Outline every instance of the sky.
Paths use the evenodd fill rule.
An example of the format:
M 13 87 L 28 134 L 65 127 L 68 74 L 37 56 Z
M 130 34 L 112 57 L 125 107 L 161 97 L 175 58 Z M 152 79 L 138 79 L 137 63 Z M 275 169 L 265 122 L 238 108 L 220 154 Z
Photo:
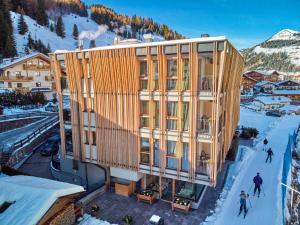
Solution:
M 155 21 L 161 23 L 165 23 L 173 29 L 187 37 L 193 38 L 198 37 L 202 34 L 209 34 L 212 36 L 224 35 L 239 49 L 253 46 L 262 42 L 281 30 L 287 28 L 300 31 L 300 0 L 82 0 L 89 4 L 98 3 L 102 4 L 113 9 L 118 13 L 130 15 L 137 15 L 145 17 L 151 17 Z

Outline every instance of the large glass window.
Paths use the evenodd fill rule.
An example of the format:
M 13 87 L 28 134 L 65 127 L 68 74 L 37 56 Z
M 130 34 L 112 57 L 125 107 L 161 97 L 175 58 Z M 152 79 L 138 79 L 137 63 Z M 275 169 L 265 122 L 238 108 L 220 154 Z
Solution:
M 167 62 L 167 90 L 177 90 L 177 79 L 178 81 L 177 72 L 177 60 L 175 59 L 168 59 Z
M 149 164 L 150 160 L 150 146 L 149 139 L 147 138 L 141 138 L 140 141 L 140 162 L 143 164 Z
M 155 139 L 154 142 L 154 154 L 153 158 L 154 166 L 159 166 L 160 160 L 160 143 L 158 139 Z
M 149 102 L 147 101 L 141 101 L 140 108 L 140 119 L 141 127 L 149 127 Z
M 200 52 L 199 57 L 200 55 L 198 63 L 199 72 L 198 81 L 199 81 L 198 86 L 200 91 L 204 91 L 207 92 L 207 91 L 211 92 L 212 90 L 212 85 L 213 67 L 213 53 L 211 52 L 207 52 L 205 53 L 201 53 Z
M 189 90 L 190 88 L 190 73 L 189 60 L 190 59 L 186 58 L 184 60 L 183 58 L 182 67 L 182 90 Z
M 153 73 L 154 85 L 154 90 L 158 90 L 159 88 L 159 81 L 158 66 L 158 62 L 157 60 L 153 60 L 153 71 L 154 75 Z
M 189 102 L 183 102 L 182 105 L 182 127 L 183 131 L 188 131 L 189 127 Z
M 160 127 L 160 123 L 159 119 L 160 121 L 159 106 L 159 101 L 155 101 L 154 104 L 154 126 L 155 128 L 159 128 Z
M 177 124 L 178 116 L 177 118 L 178 112 L 177 113 L 178 109 L 178 103 L 176 102 L 168 102 L 167 105 L 167 129 L 170 130 L 177 130 Z
M 182 143 L 182 154 L 181 158 L 182 156 L 181 163 L 181 170 L 184 171 L 188 171 L 188 143 Z
M 172 169 L 177 169 L 178 164 L 177 157 L 177 142 L 173 141 L 167 141 L 167 168 Z
M 148 90 L 148 81 L 147 66 L 147 61 L 140 61 L 140 90 Z

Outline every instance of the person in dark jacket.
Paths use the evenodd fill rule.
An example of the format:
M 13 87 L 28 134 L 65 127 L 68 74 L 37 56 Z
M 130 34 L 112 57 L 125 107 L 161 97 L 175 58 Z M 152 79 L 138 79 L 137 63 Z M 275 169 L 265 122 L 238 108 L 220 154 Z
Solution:
M 258 192 L 258 197 L 260 196 L 261 188 L 260 188 L 263 182 L 263 179 L 261 178 L 259 173 L 257 173 L 257 175 L 253 178 L 254 186 L 255 184 L 253 196 L 255 196 L 256 192 L 257 190 Z
M 240 198 L 240 207 L 239 216 L 244 209 L 244 213 L 246 214 L 247 212 L 247 208 L 246 204 L 247 198 L 250 196 L 243 191 L 241 191 Z
M 273 152 L 271 148 L 269 148 L 267 152 L 268 156 L 267 154 L 266 164 L 268 160 L 269 158 L 269 161 L 271 164 Z
M 265 138 L 263 142 L 264 145 L 263 150 L 264 151 L 266 151 L 268 142 L 267 138 Z

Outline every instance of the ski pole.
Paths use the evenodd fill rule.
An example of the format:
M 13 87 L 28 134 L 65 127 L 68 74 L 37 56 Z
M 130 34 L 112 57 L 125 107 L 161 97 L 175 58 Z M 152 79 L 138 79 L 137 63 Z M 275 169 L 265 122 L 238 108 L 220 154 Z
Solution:
M 248 199 L 250 208 L 252 208 L 252 206 L 249 196 Z
M 253 186 L 253 182 L 252 184 L 248 190 L 247 194 L 248 193 L 249 193 Z
M 265 197 L 266 195 L 264 191 L 263 185 L 262 186 L 262 190 Z

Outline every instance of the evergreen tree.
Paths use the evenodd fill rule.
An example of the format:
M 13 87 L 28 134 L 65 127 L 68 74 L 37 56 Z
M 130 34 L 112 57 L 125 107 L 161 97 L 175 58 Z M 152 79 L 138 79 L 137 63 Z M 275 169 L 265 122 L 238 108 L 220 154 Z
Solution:
M 55 31 L 54 30 L 54 27 L 52 23 L 51 22 L 49 27 L 51 32 Z
M 45 10 L 44 0 L 37 0 L 36 17 L 36 19 L 37 23 L 43 26 L 48 26 L 48 17 Z
M 61 37 L 64 38 L 65 36 L 65 30 L 62 18 L 60 15 L 59 17 L 56 24 L 56 34 Z
M 12 57 L 17 55 L 17 53 L 15 43 L 13 36 L 13 35 L 8 34 L 7 36 L 6 43 L 4 50 L 4 57 Z
M 19 18 L 18 24 L 18 28 L 19 34 L 23 35 L 28 31 L 28 27 L 24 19 L 24 15 L 23 17 L 24 12 L 22 12 Z
M 30 52 L 28 47 L 26 45 L 25 50 L 25 54 L 29 54 Z
M 78 29 L 78 28 L 76 24 L 74 24 L 73 29 L 73 36 L 76 41 L 78 38 L 78 32 L 79 34 Z
M 27 41 L 28 40 L 27 46 L 29 49 L 33 49 L 34 47 L 34 41 L 29 33 L 28 37 Z

